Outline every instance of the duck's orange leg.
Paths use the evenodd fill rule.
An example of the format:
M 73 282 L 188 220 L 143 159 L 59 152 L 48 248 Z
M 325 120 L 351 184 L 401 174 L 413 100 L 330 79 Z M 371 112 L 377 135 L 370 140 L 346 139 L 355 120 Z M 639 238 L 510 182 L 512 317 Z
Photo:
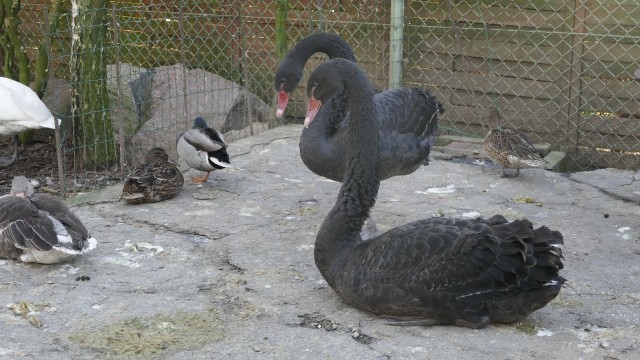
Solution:
M 192 181 L 195 183 L 199 183 L 198 184 L 206 182 L 208 179 L 208 175 L 209 177 L 210 172 L 206 172 L 204 176 L 200 177 L 192 177 Z

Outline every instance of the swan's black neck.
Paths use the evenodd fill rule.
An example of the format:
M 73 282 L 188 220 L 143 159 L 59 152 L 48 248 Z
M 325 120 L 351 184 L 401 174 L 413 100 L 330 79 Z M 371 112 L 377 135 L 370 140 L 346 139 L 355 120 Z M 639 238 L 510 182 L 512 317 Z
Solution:
M 366 77 L 355 63 L 339 59 L 327 61 L 321 66 L 331 66 L 332 71 L 337 71 L 347 95 L 347 106 L 350 113 L 350 118 L 346 130 L 348 138 L 346 152 L 346 162 L 343 183 L 334 207 L 325 219 L 316 238 L 315 251 L 316 264 L 329 284 L 333 286 L 329 271 L 332 264 L 351 248 L 360 242 L 360 231 L 369 214 L 370 209 L 374 206 L 379 186 L 379 135 L 375 125 L 377 116 L 372 87 Z
M 305 64 L 312 55 L 318 52 L 324 53 L 331 58 L 343 58 L 355 62 L 356 60 L 351 47 L 343 39 L 336 35 L 328 33 L 316 33 L 306 37 L 301 40 L 292 48 L 284 59 L 276 72 L 275 80 L 279 81 L 283 74 L 287 74 L 287 81 L 283 89 L 279 89 L 276 82 L 276 89 L 285 91 L 289 93 L 293 92 L 302 78 Z
M 316 33 L 306 37 L 300 41 L 292 48 L 287 57 L 291 57 L 304 65 L 309 58 L 316 52 L 321 52 L 332 58 L 343 58 L 355 62 L 356 60 L 351 47 L 340 37 L 336 35 L 328 33 Z

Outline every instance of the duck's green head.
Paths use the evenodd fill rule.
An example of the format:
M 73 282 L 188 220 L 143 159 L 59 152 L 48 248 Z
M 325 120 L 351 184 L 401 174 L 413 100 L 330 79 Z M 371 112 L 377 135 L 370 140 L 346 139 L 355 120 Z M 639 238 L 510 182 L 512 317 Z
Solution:
M 193 128 L 200 128 L 204 129 L 208 128 L 208 126 L 205 120 L 201 117 L 196 117 L 194 120 Z

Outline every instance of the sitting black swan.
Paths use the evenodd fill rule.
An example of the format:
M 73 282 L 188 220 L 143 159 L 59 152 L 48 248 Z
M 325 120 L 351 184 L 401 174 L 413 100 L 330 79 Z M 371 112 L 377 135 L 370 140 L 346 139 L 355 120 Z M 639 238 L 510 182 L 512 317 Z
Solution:
M 529 220 L 508 221 L 498 214 L 486 220 L 479 218 L 474 220 L 435 218 L 416 221 L 393 229 L 377 237 L 364 241 L 360 237 L 361 228 L 375 202 L 380 182 L 379 169 L 377 165 L 379 133 L 373 125 L 379 114 L 374 106 L 374 95 L 368 80 L 355 63 L 342 59 L 331 59 L 317 67 L 308 80 L 307 90 L 311 113 L 336 92 L 346 92 L 350 118 L 346 131 L 346 161 L 345 178 L 334 206 L 322 224 L 315 242 L 315 262 L 324 279 L 344 301 L 357 308 L 400 321 L 395 325 L 453 325 L 481 328 L 492 322 L 515 322 L 547 304 L 559 293 L 564 280 L 558 273 L 562 266 L 562 235 L 544 226 L 534 230 Z
M 438 133 L 437 114 L 444 111 L 440 102 L 428 90 L 403 88 L 385 91 L 375 95 L 375 103 L 379 115 L 376 119 L 376 126 L 380 134 L 380 170 L 379 175 L 381 180 L 394 176 L 410 174 L 427 162 L 429 153 Z M 337 181 L 341 183 L 345 166 L 347 118 L 346 94 L 338 90 L 322 107 L 312 123 L 306 122 L 300 140 L 300 156 L 307 167 L 316 174 Z M 327 33 L 317 33 L 305 37 L 295 45 L 282 62 L 275 75 L 274 85 L 278 95 L 278 105 L 277 116 L 282 117 L 290 95 L 296 88 L 302 77 L 305 63 L 315 52 L 323 52 L 331 58 L 343 58 L 355 62 L 355 57 L 349 45 L 339 36 Z

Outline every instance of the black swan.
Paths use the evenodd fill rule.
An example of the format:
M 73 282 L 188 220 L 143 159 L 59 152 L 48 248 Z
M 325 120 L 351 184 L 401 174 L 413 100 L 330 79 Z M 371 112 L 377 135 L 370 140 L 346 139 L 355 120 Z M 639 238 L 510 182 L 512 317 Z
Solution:
M 501 176 L 506 178 L 505 168 L 517 169 L 513 177 L 517 177 L 521 168 L 534 167 L 542 167 L 546 162 L 538 153 L 534 146 L 526 136 L 526 135 L 516 130 L 505 128 L 502 127 L 502 120 L 500 112 L 496 109 L 491 111 L 487 120 L 490 130 L 485 139 L 483 145 L 485 152 L 490 159 L 501 166 Z
M 410 174 L 428 161 L 428 155 L 438 133 L 437 114 L 444 111 L 441 103 L 428 90 L 416 88 L 412 89 L 403 88 L 384 91 L 375 95 L 375 102 L 379 115 L 376 119 L 376 126 L 380 133 L 380 170 L 379 175 L 381 180 L 394 176 Z M 306 121 L 300 140 L 300 156 L 307 167 L 316 174 L 339 182 L 343 179 L 346 145 L 347 140 L 345 135 L 348 118 L 348 114 L 345 101 L 347 94 L 338 91 L 331 99 L 327 99 L 312 123 Z M 323 52 L 331 58 L 343 58 L 355 62 L 355 57 L 349 45 L 339 36 L 327 33 L 317 33 L 305 37 L 292 48 L 279 67 L 274 78 L 274 86 L 278 94 L 278 105 L 277 116 L 283 116 L 290 94 L 294 91 L 302 77 L 305 63 L 315 52 Z
M 377 165 L 379 133 L 373 125 L 379 114 L 374 106 L 374 95 L 367 78 L 355 63 L 342 59 L 331 59 L 318 66 L 308 80 L 307 92 L 311 117 L 314 110 L 335 93 L 346 90 L 350 118 L 346 131 L 346 160 L 345 177 L 335 204 L 322 224 L 315 242 L 315 262 L 323 277 L 343 301 L 359 309 L 397 320 L 396 325 L 452 325 L 481 328 L 492 322 L 515 322 L 547 304 L 559 293 L 564 280 L 558 273 L 562 266 L 562 234 L 544 226 L 534 230 L 529 220 L 508 221 L 498 214 L 488 219 L 471 219 L 433 218 L 416 221 L 393 229 L 377 237 L 364 241 L 360 237 L 361 228 L 375 202 L 380 182 Z

